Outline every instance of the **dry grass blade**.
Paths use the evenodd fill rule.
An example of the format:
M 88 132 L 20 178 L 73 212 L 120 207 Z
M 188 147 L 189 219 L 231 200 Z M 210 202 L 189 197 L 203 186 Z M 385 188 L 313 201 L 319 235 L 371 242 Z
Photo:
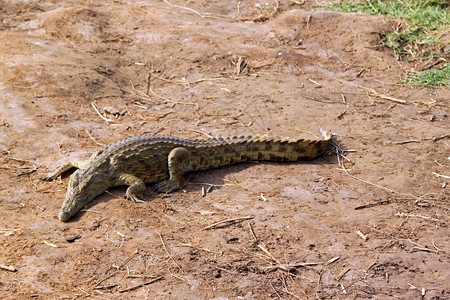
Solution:
M 202 18 L 208 18 L 217 19 L 221 20 L 234 21 L 234 19 L 220 16 L 216 16 L 208 14 L 203 14 L 191 8 L 183 6 L 173 4 L 166 0 L 163 0 L 163 2 L 167 4 L 171 7 L 173 7 L 185 10 L 193 13 L 197 15 Z
M 178 104 L 189 105 L 198 107 L 198 104 L 190 102 L 186 102 L 176 101 L 171 100 L 157 94 L 149 87 L 148 91 L 154 96 L 166 102 L 168 102 L 174 104 Z M 143 92 L 136 89 L 134 85 L 130 82 L 132 87 L 132 91 L 127 90 L 131 93 L 131 94 L 139 96 L 148 100 L 152 101 L 152 98 L 148 95 Z
M 279 261 L 261 244 L 258 244 L 258 248 L 259 248 L 271 259 L 278 264 L 281 265 Z
M 407 104 L 408 102 L 406 100 L 400 99 L 386 95 L 379 93 L 375 90 L 373 88 L 369 88 L 355 84 L 339 79 L 335 79 L 343 83 L 368 91 L 370 96 L 378 97 L 386 100 L 396 102 L 396 103 Z
M 247 217 L 243 217 L 228 219 L 221 221 L 215 223 L 208 226 L 204 228 L 206 230 L 211 229 L 217 227 L 221 227 L 226 226 L 239 222 L 246 220 L 252 219 L 255 217 L 253 216 L 245 216 Z

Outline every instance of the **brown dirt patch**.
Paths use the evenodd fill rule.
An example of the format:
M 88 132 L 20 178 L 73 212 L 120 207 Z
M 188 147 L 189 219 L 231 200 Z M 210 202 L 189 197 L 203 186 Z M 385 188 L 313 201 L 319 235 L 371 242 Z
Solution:
M 17 268 L 16 273 L 0 269 L 0 297 L 12 299 L 47 298 L 229 298 L 233 299 L 300 298 L 419 298 L 423 290 L 426 299 L 448 299 L 450 292 L 448 180 L 433 173 L 449 176 L 449 138 L 433 139 L 449 134 L 449 88 L 414 88 L 399 84 L 399 79 L 411 65 L 396 61 L 390 51 L 375 47 L 379 37 L 375 32 L 393 27 L 397 22 L 369 15 L 303 10 L 292 1 L 280 1 L 281 12 L 272 15 L 273 4 L 267 9 L 255 8 L 256 1 L 220 1 L 188 1 L 188 5 L 203 15 L 158 1 L 45 1 L 1 1 L 0 12 L 0 203 L 0 264 Z M 56 217 L 64 196 L 68 178 L 47 184 L 37 178 L 70 157 L 87 156 L 98 148 L 91 137 L 104 145 L 125 137 L 147 133 L 169 134 L 189 138 L 198 138 L 197 130 L 216 136 L 264 133 L 274 136 L 312 137 L 320 126 L 331 129 L 348 152 L 344 161 L 348 174 L 339 166 L 335 153 L 312 162 L 294 164 L 248 163 L 191 175 L 184 190 L 170 195 L 155 194 L 149 185 L 144 204 L 122 200 L 123 187 L 101 195 L 69 223 L 61 223 Z M 92 101 L 101 109 L 109 105 L 127 113 L 107 125 L 91 108 Z M 253 215 L 252 220 L 209 231 L 203 228 L 220 220 Z M 120 294 L 120 290 L 152 280 L 149 276 L 164 276 L 160 281 Z M 202 182 L 219 186 L 202 198 Z M 65 237 L 80 235 L 74 243 L 65 242 Z M 254 241 L 249 223 L 259 241 Z M 42 165 L 35 173 L 23 174 Z M 378 204 L 359 209 L 354 208 L 373 203 Z M 400 104 L 391 98 L 406 100 Z M 365 241 L 356 232 L 368 236 Z

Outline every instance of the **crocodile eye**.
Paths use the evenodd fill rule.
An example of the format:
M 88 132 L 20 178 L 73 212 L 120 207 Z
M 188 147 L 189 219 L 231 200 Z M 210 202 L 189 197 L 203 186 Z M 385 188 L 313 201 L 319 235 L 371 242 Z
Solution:
M 79 170 L 76 170 L 72 175 L 70 178 L 69 182 L 69 186 L 72 187 L 77 186 L 79 183 Z

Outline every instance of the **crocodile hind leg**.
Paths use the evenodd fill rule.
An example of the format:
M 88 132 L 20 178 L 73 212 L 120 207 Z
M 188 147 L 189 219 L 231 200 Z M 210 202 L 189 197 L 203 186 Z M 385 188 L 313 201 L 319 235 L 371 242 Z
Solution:
M 143 201 L 139 199 L 138 195 L 144 194 L 145 190 L 145 184 L 143 180 L 133 175 L 123 173 L 118 176 L 116 183 L 119 185 L 127 185 L 129 186 L 126 191 L 124 198 L 129 199 L 127 200 L 132 200 L 135 202 L 141 202 Z
M 178 189 L 183 185 L 184 181 L 184 173 L 190 170 L 191 166 L 191 155 L 189 151 L 185 148 L 179 147 L 180 148 L 175 148 L 169 153 L 168 158 L 168 167 L 170 178 L 159 183 L 155 185 L 155 189 L 160 192 L 169 193 L 174 191 Z
M 83 169 L 87 164 L 89 162 L 84 161 L 70 160 L 62 165 L 53 172 L 49 173 L 48 174 L 41 177 L 40 179 L 44 181 L 50 181 L 55 179 L 63 173 L 73 168 Z

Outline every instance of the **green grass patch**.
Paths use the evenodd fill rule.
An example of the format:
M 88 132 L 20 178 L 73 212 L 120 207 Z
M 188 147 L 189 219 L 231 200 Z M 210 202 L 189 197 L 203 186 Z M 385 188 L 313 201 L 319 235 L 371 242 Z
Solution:
M 379 33 L 382 38 L 380 45 L 385 46 L 393 50 L 397 59 L 409 61 L 422 60 L 429 61 L 436 58 L 446 58 L 447 62 L 450 58 L 450 53 L 448 45 L 450 42 L 448 38 L 450 30 L 450 16 L 449 1 L 439 0 L 404 0 L 400 1 L 378 0 L 366 0 L 362 1 L 352 0 L 344 0 L 339 2 L 333 2 L 332 6 L 335 10 L 343 12 L 362 12 L 371 14 L 403 19 L 408 24 L 392 31 Z M 409 73 L 405 81 L 420 85 L 419 82 L 431 82 L 440 84 L 449 85 L 449 74 L 448 65 L 441 70 L 433 70 L 421 73 Z M 439 79 L 441 75 L 448 78 Z M 422 80 L 419 80 L 421 76 L 423 76 Z
M 407 77 L 402 80 L 414 86 L 434 86 L 443 85 L 450 86 L 450 65 L 447 64 L 447 66 L 441 70 L 437 69 L 429 70 L 418 73 L 409 73 Z

